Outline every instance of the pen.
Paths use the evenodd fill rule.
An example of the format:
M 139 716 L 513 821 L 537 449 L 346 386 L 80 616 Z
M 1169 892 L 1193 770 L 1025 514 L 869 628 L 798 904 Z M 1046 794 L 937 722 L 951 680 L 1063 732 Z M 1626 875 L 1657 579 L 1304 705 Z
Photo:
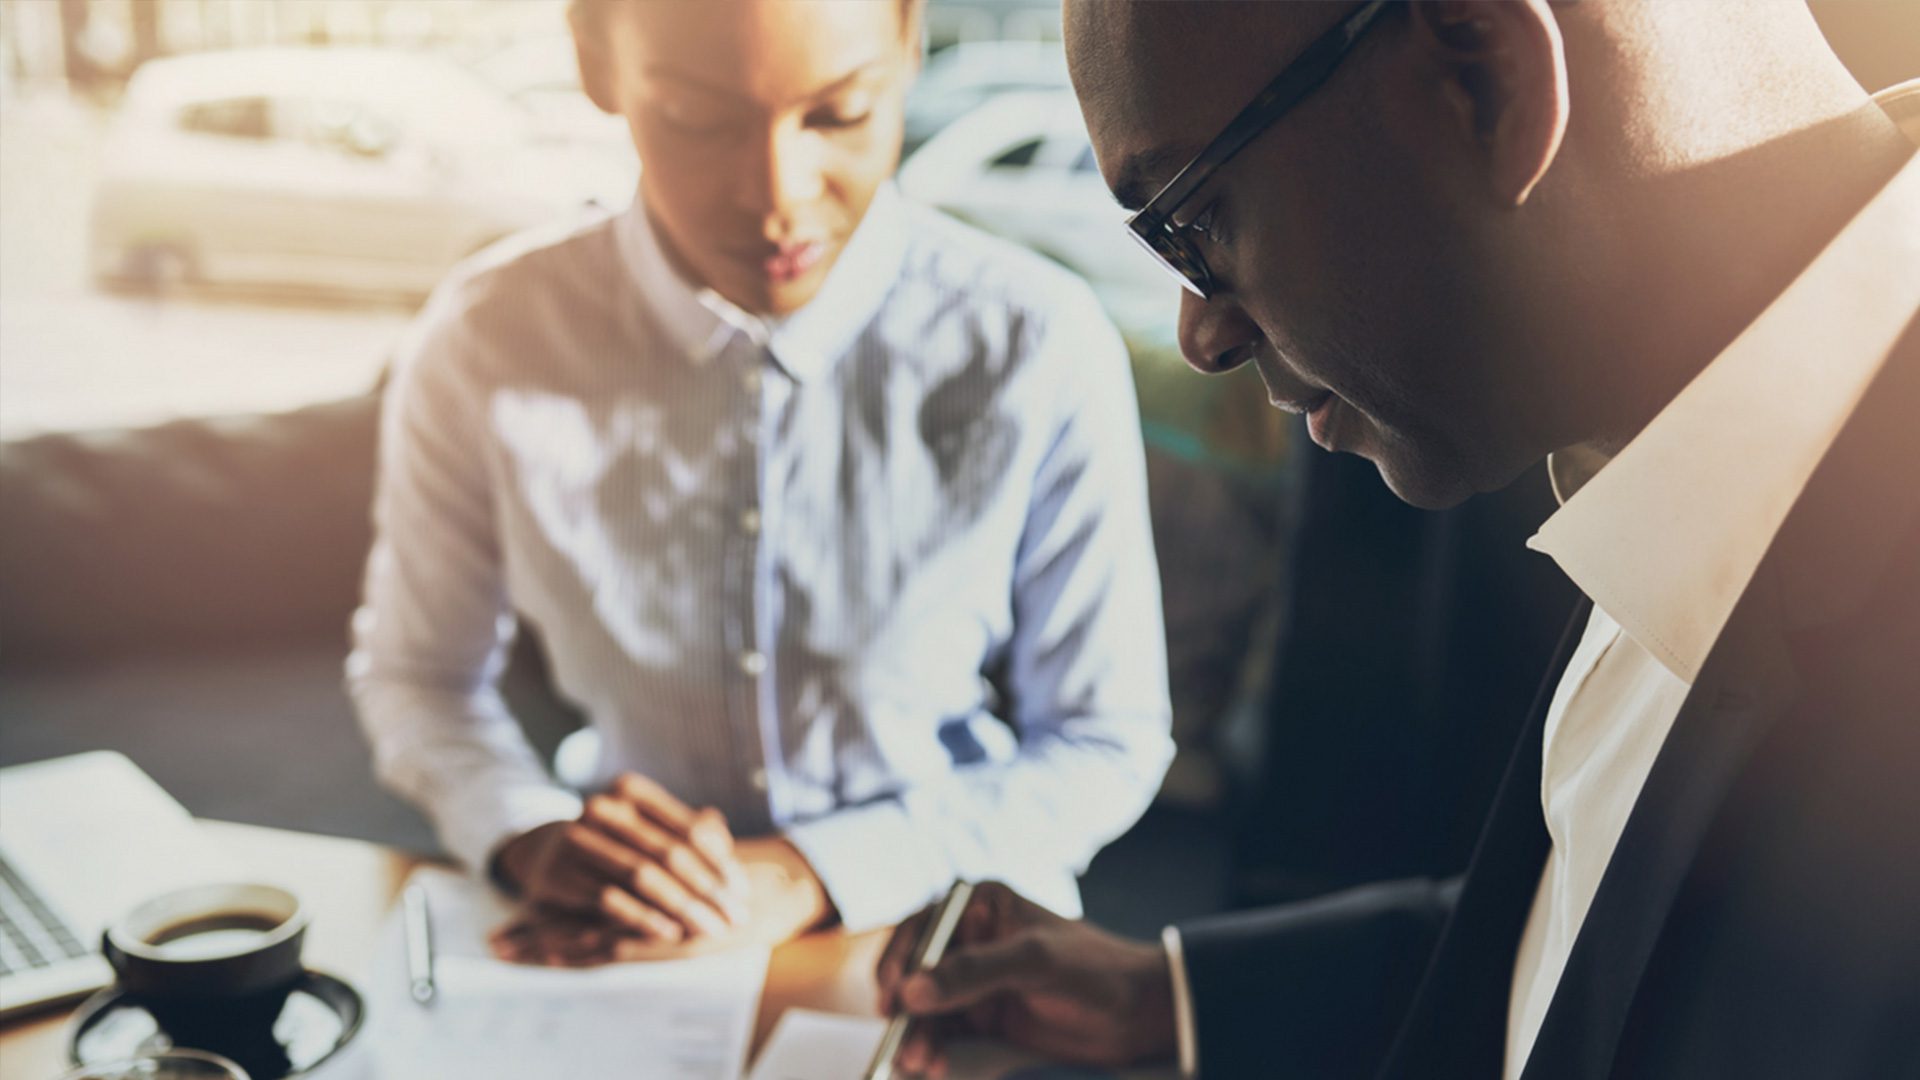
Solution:
M 903 973 L 903 977 L 936 966 L 941 959 L 957 928 L 973 891 L 972 885 L 964 881 L 956 881 L 927 923 Z M 893 1062 L 902 1046 L 911 1018 L 902 1011 L 890 1019 L 864 1080 L 888 1080 L 893 1074 Z
M 403 899 L 410 997 L 421 1006 L 430 1005 L 436 994 L 431 924 L 427 896 L 421 886 L 414 884 L 404 890 Z

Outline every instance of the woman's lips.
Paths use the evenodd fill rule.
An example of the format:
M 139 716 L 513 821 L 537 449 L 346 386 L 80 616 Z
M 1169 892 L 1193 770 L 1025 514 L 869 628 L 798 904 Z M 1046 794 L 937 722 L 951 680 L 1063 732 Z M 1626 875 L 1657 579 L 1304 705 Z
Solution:
M 817 241 L 782 244 L 754 253 L 761 271 L 768 280 L 775 283 L 787 283 L 798 279 L 813 269 L 820 261 L 825 251 L 825 244 Z

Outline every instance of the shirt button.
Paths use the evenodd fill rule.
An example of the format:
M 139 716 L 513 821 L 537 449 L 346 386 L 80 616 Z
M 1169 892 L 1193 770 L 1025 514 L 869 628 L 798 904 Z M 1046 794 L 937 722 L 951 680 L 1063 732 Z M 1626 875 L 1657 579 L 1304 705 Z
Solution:
M 750 650 L 741 653 L 738 661 L 741 669 L 748 677 L 758 677 L 764 673 L 766 666 L 766 657 L 759 651 Z
M 758 791 L 764 793 L 769 789 L 769 780 L 767 770 L 763 768 L 755 768 L 751 773 L 749 779 L 752 786 Z
M 755 393 L 760 390 L 762 379 L 761 374 L 758 368 L 749 368 L 742 374 L 741 381 L 743 388 L 749 393 Z
M 757 508 L 750 507 L 742 511 L 739 520 L 740 529 L 747 535 L 755 535 L 759 532 L 761 525 L 761 516 Z

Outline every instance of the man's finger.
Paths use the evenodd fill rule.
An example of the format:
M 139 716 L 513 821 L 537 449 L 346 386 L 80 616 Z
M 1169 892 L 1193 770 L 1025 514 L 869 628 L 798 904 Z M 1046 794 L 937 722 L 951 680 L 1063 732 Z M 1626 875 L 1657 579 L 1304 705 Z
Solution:
M 1046 986 L 1055 978 L 1053 952 L 1043 935 L 1028 931 L 998 941 L 969 946 L 950 953 L 932 970 L 913 974 L 900 985 L 900 1001 L 907 1011 L 917 1014 L 942 1013 L 963 1009 L 995 993 L 1012 990 L 1030 990 Z
M 876 966 L 876 981 L 878 985 L 880 1012 L 889 1015 L 895 1011 L 895 995 L 914 947 L 923 933 L 932 910 L 928 908 L 910 917 L 897 926 L 887 943 Z

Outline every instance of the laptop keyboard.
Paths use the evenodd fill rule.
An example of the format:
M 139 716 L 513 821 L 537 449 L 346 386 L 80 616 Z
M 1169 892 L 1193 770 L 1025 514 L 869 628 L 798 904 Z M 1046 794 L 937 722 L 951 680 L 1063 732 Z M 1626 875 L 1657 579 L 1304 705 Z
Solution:
M 43 898 L 19 876 L 4 854 L 0 851 L 0 976 L 53 965 L 89 954 L 92 950 L 82 945 L 67 926 L 47 906 Z

